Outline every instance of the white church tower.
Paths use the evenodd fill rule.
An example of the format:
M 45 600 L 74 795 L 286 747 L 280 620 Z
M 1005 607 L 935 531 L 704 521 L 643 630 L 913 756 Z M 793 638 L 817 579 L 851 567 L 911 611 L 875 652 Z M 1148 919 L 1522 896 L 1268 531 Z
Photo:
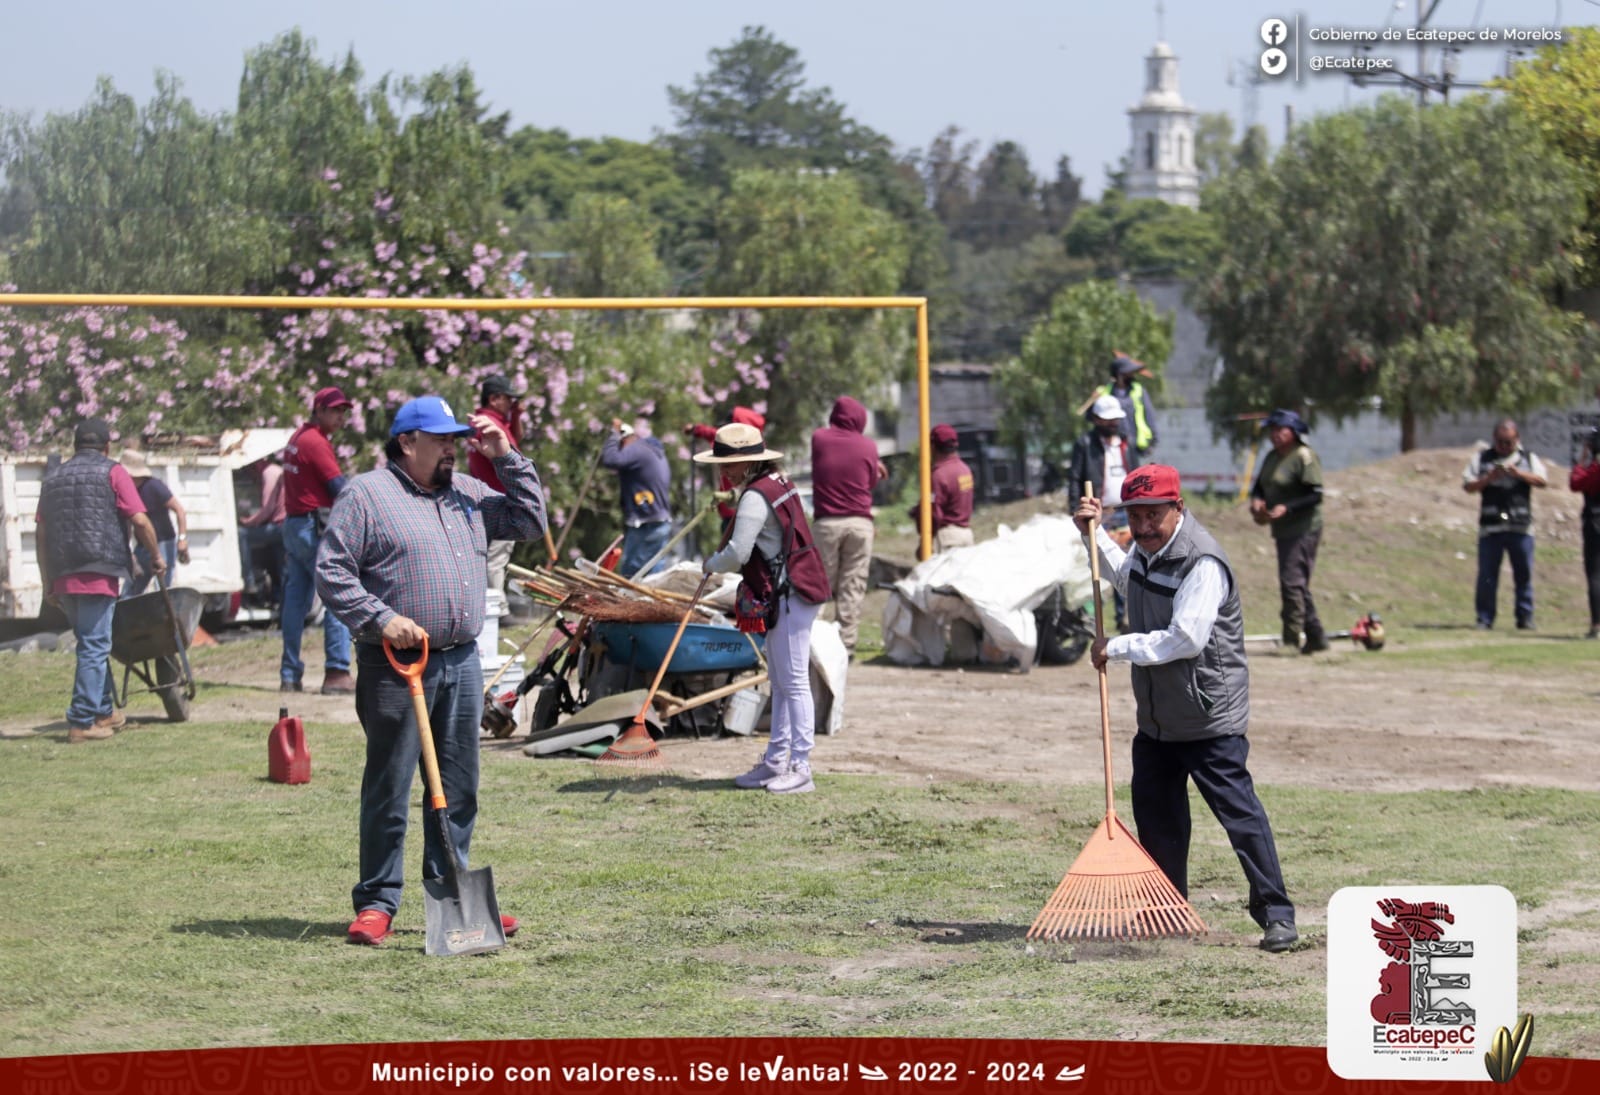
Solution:
M 1145 93 L 1137 105 L 1129 109 L 1132 143 L 1124 188 L 1128 198 L 1152 198 L 1192 208 L 1199 207 L 1200 177 L 1195 165 L 1195 122 L 1198 110 L 1184 103 L 1178 89 L 1178 58 L 1164 41 L 1158 41 L 1145 61 L 1146 70 Z

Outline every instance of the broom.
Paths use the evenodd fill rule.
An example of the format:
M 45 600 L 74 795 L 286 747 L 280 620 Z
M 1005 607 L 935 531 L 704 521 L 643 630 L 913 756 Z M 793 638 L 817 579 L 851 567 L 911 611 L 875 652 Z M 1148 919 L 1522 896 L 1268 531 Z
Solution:
M 645 722 L 646 715 L 701 596 L 711 580 L 711 574 L 707 573 L 702 577 L 662 660 L 652 684 L 638 713 L 627 728 L 594 762 L 598 765 L 609 767 L 655 768 L 664 764 L 662 754 L 650 735 Z
M 1098 669 L 1101 730 L 1105 779 L 1105 816 L 1028 931 L 1027 939 L 1059 940 L 1065 938 L 1133 939 L 1202 934 L 1208 930 L 1195 911 L 1114 813 L 1108 685 L 1106 668 Z M 1091 522 L 1089 540 L 1097 641 L 1104 638 L 1099 551 L 1094 535 L 1097 522 Z M 1091 497 L 1090 485 L 1085 483 L 1085 497 Z

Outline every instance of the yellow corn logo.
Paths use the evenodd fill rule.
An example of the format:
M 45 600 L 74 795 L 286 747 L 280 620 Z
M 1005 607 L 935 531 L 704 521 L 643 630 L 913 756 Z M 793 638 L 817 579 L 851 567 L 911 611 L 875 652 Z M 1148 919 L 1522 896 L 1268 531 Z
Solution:
M 1534 1023 L 1532 1013 L 1522 1016 L 1513 1032 L 1503 1026 L 1498 1029 L 1492 1040 L 1491 1047 L 1485 1054 L 1485 1066 L 1489 1076 L 1496 1083 L 1508 1083 L 1516 1074 L 1526 1057 L 1530 1048 Z
M 964 492 L 971 492 L 974 488 L 974 479 L 971 474 L 958 476 L 958 489 Z
M 649 506 L 655 504 L 656 498 L 651 490 L 645 489 L 636 492 L 632 498 L 636 506 Z

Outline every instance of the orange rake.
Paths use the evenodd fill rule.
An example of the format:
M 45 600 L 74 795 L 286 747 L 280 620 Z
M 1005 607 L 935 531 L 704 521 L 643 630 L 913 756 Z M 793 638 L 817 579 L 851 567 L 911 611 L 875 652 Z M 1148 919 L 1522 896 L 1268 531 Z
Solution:
M 678 625 L 676 632 L 662 660 L 652 684 L 638 713 L 627 728 L 595 761 L 596 765 L 619 770 L 656 769 L 664 765 L 664 757 L 648 731 L 645 718 L 683 635 L 711 578 L 708 572 L 702 578 Z
M 1098 669 L 1101 731 L 1105 780 L 1105 816 L 1028 931 L 1027 939 L 1137 939 L 1205 934 L 1208 930 L 1189 903 L 1116 815 L 1114 810 L 1107 670 Z M 1097 523 L 1091 521 L 1089 542 L 1097 640 L 1104 638 L 1098 547 L 1093 534 Z

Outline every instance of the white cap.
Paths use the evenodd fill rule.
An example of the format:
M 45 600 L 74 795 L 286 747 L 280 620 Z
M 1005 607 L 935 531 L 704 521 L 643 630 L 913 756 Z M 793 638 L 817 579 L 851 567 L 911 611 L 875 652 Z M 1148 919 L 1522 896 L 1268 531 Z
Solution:
M 1119 420 L 1127 417 L 1119 400 L 1115 397 L 1108 394 L 1098 397 L 1094 402 L 1090 413 L 1093 417 L 1108 420 Z
M 619 426 L 618 430 L 620 437 L 627 437 L 633 435 L 635 432 L 634 426 L 624 423 Z

